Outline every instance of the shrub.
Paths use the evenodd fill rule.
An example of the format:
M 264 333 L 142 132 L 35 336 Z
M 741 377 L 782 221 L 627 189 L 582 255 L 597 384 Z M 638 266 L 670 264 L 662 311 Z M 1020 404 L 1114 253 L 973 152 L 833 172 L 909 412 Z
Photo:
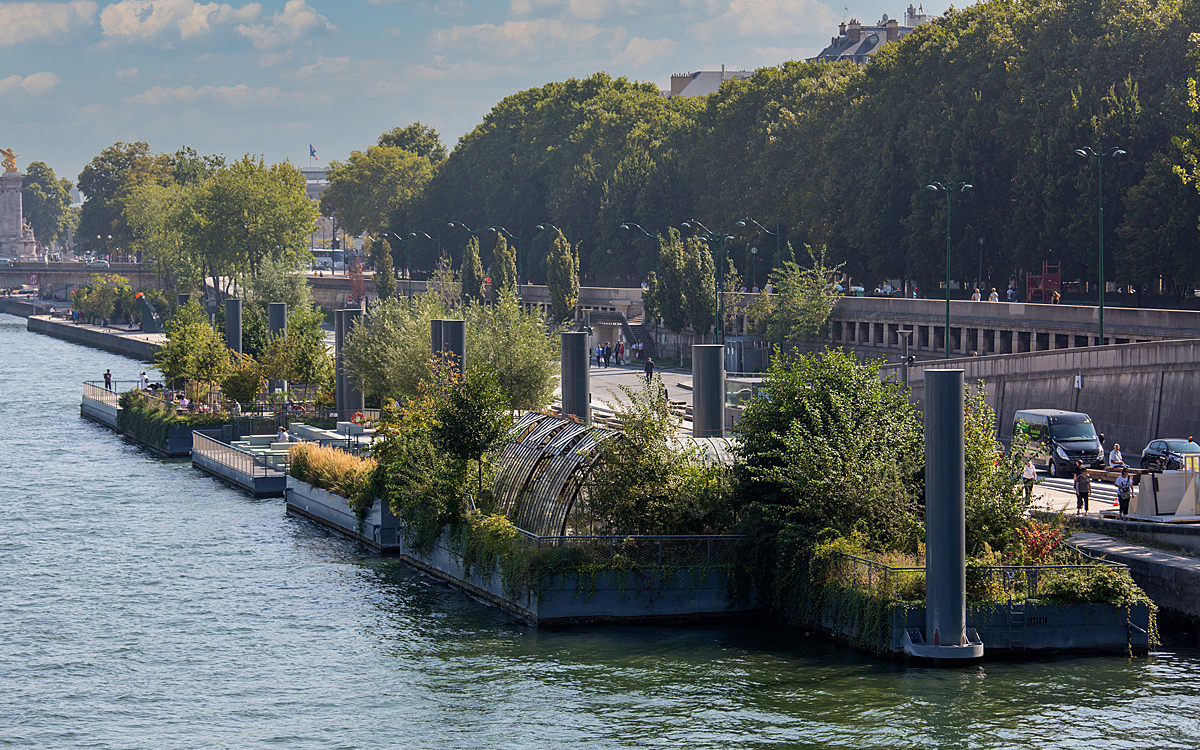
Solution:
M 373 478 L 377 463 L 374 458 L 363 458 L 335 448 L 308 443 L 298 443 L 290 449 L 290 472 L 293 477 L 347 499 L 351 507 L 361 519 L 365 513 L 373 504 L 376 493 Z

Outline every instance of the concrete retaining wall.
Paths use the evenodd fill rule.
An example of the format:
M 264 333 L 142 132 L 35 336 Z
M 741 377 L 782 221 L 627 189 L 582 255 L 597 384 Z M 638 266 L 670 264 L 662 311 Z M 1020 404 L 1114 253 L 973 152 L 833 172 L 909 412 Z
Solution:
M 29 317 L 26 330 L 51 336 L 79 344 L 152 363 L 154 358 L 162 348 L 159 344 L 129 335 L 125 335 L 90 327 L 82 327 L 49 319 L 45 317 Z
M 119 407 L 111 406 L 95 399 L 83 395 L 81 405 L 81 415 L 87 418 L 107 426 L 114 430 L 118 430 Z

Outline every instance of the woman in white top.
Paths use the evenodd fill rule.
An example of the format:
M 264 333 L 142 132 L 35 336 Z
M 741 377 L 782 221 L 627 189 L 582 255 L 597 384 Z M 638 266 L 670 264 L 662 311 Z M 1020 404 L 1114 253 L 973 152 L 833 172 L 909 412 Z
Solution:
M 1037 477 L 1036 468 L 1031 459 L 1026 462 L 1022 475 L 1024 482 L 1026 500 L 1031 497 L 1033 487 Z
M 1132 478 L 1129 474 L 1129 469 L 1125 467 L 1121 469 L 1121 474 L 1115 481 L 1120 516 L 1124 517 L 1128 514 L 1129 504 L 1132 497 Z
M 988 298 L 990 302 L 998 302 L 999 298 L 998 294 L 995 288 L 992 288 Z
M 971 299 L 973 301 L 981 301 L 981 296 L 979 288 L 975 288 L 972 294 Z

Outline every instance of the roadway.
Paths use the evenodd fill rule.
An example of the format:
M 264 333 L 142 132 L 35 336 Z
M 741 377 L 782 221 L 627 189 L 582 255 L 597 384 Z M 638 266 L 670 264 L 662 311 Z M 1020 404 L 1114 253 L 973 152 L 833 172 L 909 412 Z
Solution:
M 1034 488 L 1034 509 L 1062 512 L 1069 515 L 1075 513 L 1076 501 L 1072 478 L 1051 478 L 1047 474 L 1039 473 L 1039 481 Z M 1098 517 L 1101 511 L 1107 512 L 1117 508 L 1115 485 L 1093 479 L 1091 485 L 1091 494 L 1089 502 L 1088 515 Z

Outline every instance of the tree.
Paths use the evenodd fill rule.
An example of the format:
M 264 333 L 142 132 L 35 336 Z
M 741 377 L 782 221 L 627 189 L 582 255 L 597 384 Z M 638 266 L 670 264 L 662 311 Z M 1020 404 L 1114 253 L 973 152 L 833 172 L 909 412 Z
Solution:
M 587 511 L 601 527 L 601 533 L 640 534 L 687 534 L 720 533 L 727 531 L 732 521 L 723 489 L 722 469 L 704 464 L 700 450 L 695 447 L 678 447 L 679 420 L 670 413 L 667 402 L 662 396 L 664 386 L 660 376 L 656 373 L 651 381 L 637 388 L 621 385 L 622 397 L 610 405 L 622 425 L 621 437 L 600 442 L 598 461 L 588 477 Z
M 33 229 L 35 238 L 40 246 L 48 246 L 69 228 L 71 219 L 70 210 L 71 200 L 70 191 L 72 186 L 69 180 L 56 178 L 52 169 L 42 161 L 29 162 L 22 185 L 22 206 L 23 214 Z
M 500 289 L 492 306 L 474 305 L 465 310 L 467 341 L 467 361 L 471 367 L 477 365 L 491 373 L 513 410 L 535 410 L 543 408 L 552 401 L 558 372 L 559 342 L 556 331 L 547 336 L 547 322 L 538 308 L 523 311 L 519 299 L 512 290 Z
M 353 372 L 365 395 L 374 400 L 396 399 L 401 400 L 417 396 L 419 384 L 430 377 L 430 321 L 447 317 L 447 311 L 436 293 L 429 292 L 414 299 L 413 304 L 394 298 L 382 300 L 372 308 L 371 315 L 351 330 L 343 354 L 346 366 Z
M 578 247 L 573 247 L 561 234 L 555 238 L 553 247 L 547 262 L 547 284 L 551 302 L 550 314 L 552 322 L 557 324 L 573 319 L 579 296 L 579 260 Z
M 903 547 L 914 551 L 920 535 L 919 500 L 922 496 L 923 442 L 921 422 L 902 387 L 879 376 L 878 363 L 859 363 L 852 354 L 833 349 L 818 355 L 783 356 L 777 353 L 763 381 L 770 398 L 752 400 L 738 424 L 736 501 L 740 507 L 760 506 L 790 523 L 818 530 L 829 526 L 846 536 L 861 527 L 875 543 L 891 548 Z
M 455 461 L 464 465 L 473 460 L 477 466 L 479 498 L 483 491 L 483 467 L 485 455 L 496 447 L 512 425 L 509 415 L 510 405 L 493 374 L 485 368 L 469 365 L 466 377 L 453 375 L 445 388 L 445 395 L 437 405 L 432 432 L 434 445 Z
M 256 275 L 266 259 L 284 262 L 294 267 L 310 257 L 308 239 L 317 218 L 317 211 L 306 191 L 306 179 L 296 168 L 286 163 L 267 166 L 261 158 L 248 156 L 220 170 L 197 187 L 193 207 L 184 221 L 185 247 L 197 254 L 196 260 L 210 278 L 214 288 L 223 289 L 222 279 L 247 278 Z
M 250 281 L 250 299 L 264 308 L 272 302 L 281 302 L 288 304 L 289 318 L 296 309 L 311 311 L 314 306 L 311 289 L 298 263 L 290 262 L 285 259 L 276 259 L 267 257 L 262 259 L 256 273 Z
M 82 169 L 76 183 L 85 197 L 77 233 L 77 247 L 93 252 L 107 252 L 119 247 L 130 248 L 133 238 L 124 218 L 124 201 L 136 186 L 169 179 L 166 160 L 162 156 L 152 154 L 147 143 L 141 141 L 133 143 L 118 142 L 106 148 Z
M 371 241 L 371 261 L 374 268 L 375 291 L 379 299 L 384 299 L 396 296 L 396 283 L 393 268 L 391 247 L 387 240 L 382 239 Z
M 407 126 L 398 126 L 380 135 L 378 139 L 378 145 L 382 147 L 398 147 L 418 156 L 426 158 L 435 167 L 447 159 L 447 151 L 436 130 L 417 121 Z
M 221 382 L 222 393 L 240 404 L 253 404 L 266 385 L 266 381 L 258 364 L 251 356 L 237 355 L 234 359 L 234 364 Z
M 166 289 L 189 290 L 200 288 L 205 271 L 199 263 L 200 254 L 195 247 L 194 238 L 183 230 L 194 218 L 196 189 L 190 186 L 150 182 L 133 187 L 125 197 L 123 215 L 133 237 L 132 249 L 141 254 L 143 262 L 152 265 Z
M 498 297 L 500 291 L 507 290 L 517 294 L 519 290 L 515 252 L 502 233 L 497 232 L 497 239 L 493 254 L 493 260 L 491 272 L 493 296 L 494 300 Z
M 792 261 L 785 261 L 782 267 L 772 272 L 771 279 L 777 293 L 770 297 L 760 297 L 760 304 L 756 305 L 754 312 L 756 323 L 768 339 L 782 343 L 789 340 L 813 338 L 822 332 L 841 295 L 835 290 L 834 277 L 841 266 L 830 268 L 826 263 L 824 249 L 819 253 L 806 246 L 812 264 L 810 268 L 802 268 Z
M 327 184 L 320 201 L 322 214 L 335 216 L 339 224 L 350 234 L 359 235 L 366 233 L 378 234 L 386 230 L 393 214 L 405 210 L 409 202 L 419 194 L 432 175 L 433 169 L 429 159 L 396 146 L 370 146 L 366 152 L 352 151 L 347 162 L 331 161 Z
M 115 319 L 124 320 L 135 314 L 136 308 L 134 294 L 128 278 L 114 274 L 92 275 L 87 285 L 74 293 L 73 306 L 77 307 L 85 318 L 99 318 L 106 321 Z
M 655 310 L 667 328 L 677 334 L 681 333 L 688 323 L 686 311 L 684 289 L 686 278 L 684 244 L 677 229 L 671 228 L 667 235 L 659 237 L 660 247 L 659 272 L 655 277 L 656 282 L 653 297 Z
M 485 297 L 485 277 L 479 254 L 479 243 L 477 237 L 472 236 L 465 247 L 459 276 L 461 285 L 461 293 L 464 301 L 469 304 L 474 303 L 482 303 Z
M 707 244 L 696 238 L 689 238 L 686 243 L 683 270 L 683 301 L 687 319 L 697 336 L 703 338 L 713 326 L 716 318 L 716 310 L 715 267 L 712 255 Z
M 966 552 L 973 556 L 982 555 L 985 545 L 996 551 L 1007 549 L 1017 541 L 1017 530 L 1025 521 L 1032 503 L 1032 497 L 1026 498 L 1020 477 L 1025 461 L 1023 438 L 1014 438 L 1014 443 L 1006 453 L 996 441 L 997 428 L 995 411 L 987 404 L 985 391 L 981 382 L 979 388 L 966 388 L 964 420 L 965 446 L 965 486 Z
M 175 314 L 166 326 L 167 340 L 154 361 L 169 382 L 176 383 L 189 380 L 206 384 L 210 387 L 221 381 L 230 368 L 230 353 L 219 335 L 211 326 L 205 313 L 196 300 L 192 299 L 188 304 L 177 309 Z

